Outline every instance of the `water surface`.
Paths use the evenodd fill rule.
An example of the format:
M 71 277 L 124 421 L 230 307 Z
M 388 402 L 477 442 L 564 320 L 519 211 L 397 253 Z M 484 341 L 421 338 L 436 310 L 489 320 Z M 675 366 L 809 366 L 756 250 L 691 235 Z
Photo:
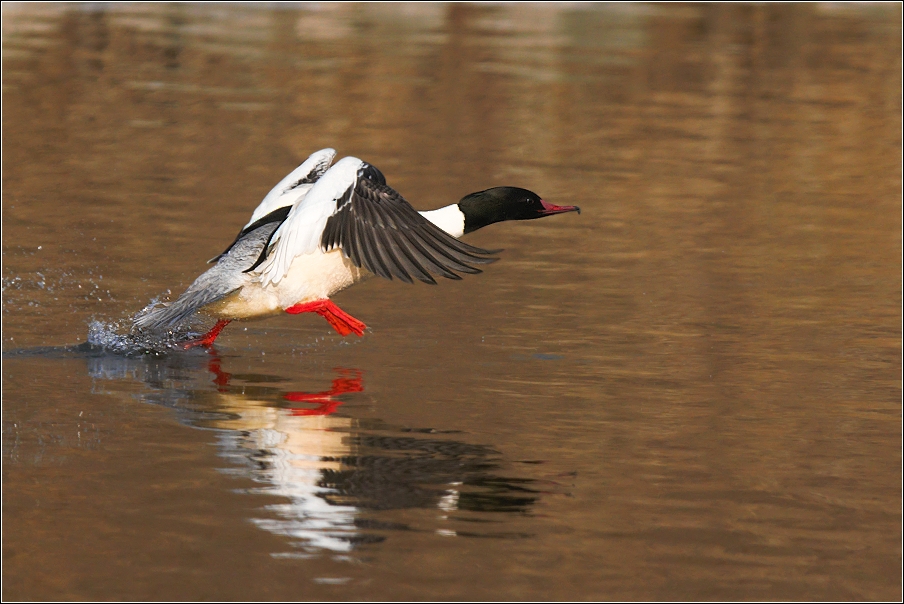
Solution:
M 7 599 L 901 599 L 901 14 L 898 5 L 621 6 L 335 5 L 260 8 L 241 5 L 11 5 L 3 3 L 3 597 Z M 177 295 L 233 237 L 265 193 L 311 152 L 328 145 L 371 162 L 420 210 L 452 203 L 467 193 L 502 184 L 531 188 L 553 203 L 581 205 L 583 213 L 488 227 L 467 241 L 506 252 L 480 275 L 428 287 L 374 279 L 337 296 L 335 302 L 371 327 L 363 339 L 339 337 L 316 315 L 288 316 L 228 327 L 212 352 L 128 354 L 110 347 L 131 315 L 168 290 Z

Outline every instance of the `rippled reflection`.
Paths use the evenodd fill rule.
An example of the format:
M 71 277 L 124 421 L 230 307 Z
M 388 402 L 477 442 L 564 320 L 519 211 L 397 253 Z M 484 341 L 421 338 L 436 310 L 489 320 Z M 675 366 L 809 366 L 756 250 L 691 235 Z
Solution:
M 286 392 L 282 399 L 302 406 L 284 408 L 276 407 L 266 400 L 228 392 L 230 376 L 221 370 L 219 358 L 213 358 L 209 364 L 220 390 L 218 408 L 228 414 L 228 418 L 206 421 L 206 425 L 223 430 L 219 440 L 223 456 L 236 463 L 233 472 L 249 474 L 256 480 L 267 485 L 252 492 L 288 498 L 288 503 L 274 504 L 266 508 L 277 518 L 257 518 L 253 521 L 263 529 L 297 540 L 307 548 L 344 552 L 349 551 L 358 537 L 355 522 L 359 510 L 353 505 L 331 502 L 328 498 L 337 491 L 322 482 L 324 473 L 342 466 L 333 459 L 350 453 L 349 434 L 353 424 L 350 418 L 332 415 L 342 402 L 338 395 L 363 391 L 361 373 L 354 370 L 340 370 L 330 390 L 316 393 Z
M 301 552 L 277 555 L 304 556 L 324 552 L 343 554 L 362 544 L 384 541 L 388 530 L 423 530 L 446 536 L 520 538 L 528 534 L 456 529 L 447 522 L 451 519 L 467 520 L 471 524 L 485 522 L 487 513 L 528 513 L 541 494 L 534 479 L 499 475 L 502 462 L 497 451 L 488 446 L 464 442 L 441 430 L 400 428 L 372 419 L 359 419 L 340 413 L 342 405 L 364 395 L 365 375 L 356 368 L 336 368 L 330 388 L 314 392 L 285 390 L 268 385 L 288 381 L 284 377 L 260 374 L 233 375 L 227 371 L 228 361 L 213 353 L 188 353 L 163 357 L 129 357 L 109 353 L 88 344 L 69 349 L 36 349 L 9 354 L 84 356 L 100 393 L 108 380 L 137 380 L 149 388 L 137 398 L 174 409 L 182 422 L 198 428 L 218 430 L 219 454 L 231 462 L 224 472 L 262 484 L 247 493 L 280 498 L 281 502 L 268 505 L 251 521 L 264 530 L 287 537 Z M 437 509 L 434 519 L 441 524 L 426 527 L 381 520 L 378 512 L 413 508 Z

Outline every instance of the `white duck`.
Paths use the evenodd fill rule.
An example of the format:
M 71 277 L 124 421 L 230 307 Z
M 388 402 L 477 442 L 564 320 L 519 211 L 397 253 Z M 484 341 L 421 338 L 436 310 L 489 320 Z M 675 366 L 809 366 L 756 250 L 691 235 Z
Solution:
M 216 265 L 201 275 L 174 303 L 140 312 L 133 321 L 133 331 L 172 330 L 199 310 L 219 319 L 212 330 L 185 346 L 209 346 L 230 321 L 253 319 L 285 312 L 292 314 L 315 312 L 324 317 L 338 333 L 362 335 L 366 325 L 341 310 L 329 297 L 373 275 L 412 283 L 414 279 L 435 285 L 434 275 L 460 280 L 458 273 L 480 273 L 473 265 L 493 263 L 492 252 L 460 242 L 457 238 L 494 222 L 532 219 L 581 209 L 575 206 L 555 206 L 528 190 L 512 187 L 498 187 L 470 194 L 457 203 L 437 210 L 418 213 L 398 192 L 388 186 L 381 171 L 359 159 L 348 156 L 327 169 L 336 152 L 331 148 L 315 152 L 267 195 L 232 244 L 214 260 Z

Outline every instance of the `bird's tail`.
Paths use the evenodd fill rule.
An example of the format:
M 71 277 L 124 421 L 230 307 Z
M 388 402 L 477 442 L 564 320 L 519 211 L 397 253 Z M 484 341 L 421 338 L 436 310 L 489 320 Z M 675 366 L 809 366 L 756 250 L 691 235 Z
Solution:
M 244 272 L 261 253 L 271 235 L 279 225 L 278 221 L 265 222 L 257 221 L 262 223 L 239 237 L 221 257 L 215 265 L 198 277 L 178 299 L 167 305 L 152 305 L 138 313 L 133 319 L 132 331 L 152 331 L 173 330 L 190 321 L 196 312 L 204 307 L 223 299 L 249 283 L 252 278 Z
M 235 278 L 231 278 L 221 266 L 217 265 L 199 276 L 191 286 L 175 301 L 164 305 L 152 305 L 139 312 L 133 319 L 133 330 L 144 331 L 155 331 L 172 330 L 189 321 L 196 312 L 206 306 L 223 299 L 238 289 L 242 285 L 235 282 Z

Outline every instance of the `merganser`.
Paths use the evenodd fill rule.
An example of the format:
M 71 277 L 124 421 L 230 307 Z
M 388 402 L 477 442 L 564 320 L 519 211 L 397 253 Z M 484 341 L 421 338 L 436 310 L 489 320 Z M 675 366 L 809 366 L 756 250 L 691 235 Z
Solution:
M 414 279 L 435 285 L 434 275 L 461 280 L 459 273 L 482 273 L 476 266 L 495 262 L 497 250 L 486 250 L 458 241 L 459 237 L 495 222 L 534 219 L 565 212 L 580 211 L 580 207 L 551 205 L 529 190 L 515 187 L 496 187 L 467 195 L 457 203 L 433 211 L 417 212 L 400 194 L 386 184 L 385 176 L 377 168 L 355 157 L 346 157 L 329 168 L 336 151 L 328 148 L 315 153 L 269 192 L 230 246 L 211 261 L 217 264 L 198 277 L 174 303 L 142 311 L 133 319 L 133 331 L 173 330 L 199 310 L 219 320 L 202 338 L 189 342 L 185 347 L 210 346 L 230 321 L 260 318 L 284 312 L 291 314 L 317 312 L 341 335 L 363 335 L 366 325 L 338 308 L 329 297 L 373 275 L 412 283 Z

